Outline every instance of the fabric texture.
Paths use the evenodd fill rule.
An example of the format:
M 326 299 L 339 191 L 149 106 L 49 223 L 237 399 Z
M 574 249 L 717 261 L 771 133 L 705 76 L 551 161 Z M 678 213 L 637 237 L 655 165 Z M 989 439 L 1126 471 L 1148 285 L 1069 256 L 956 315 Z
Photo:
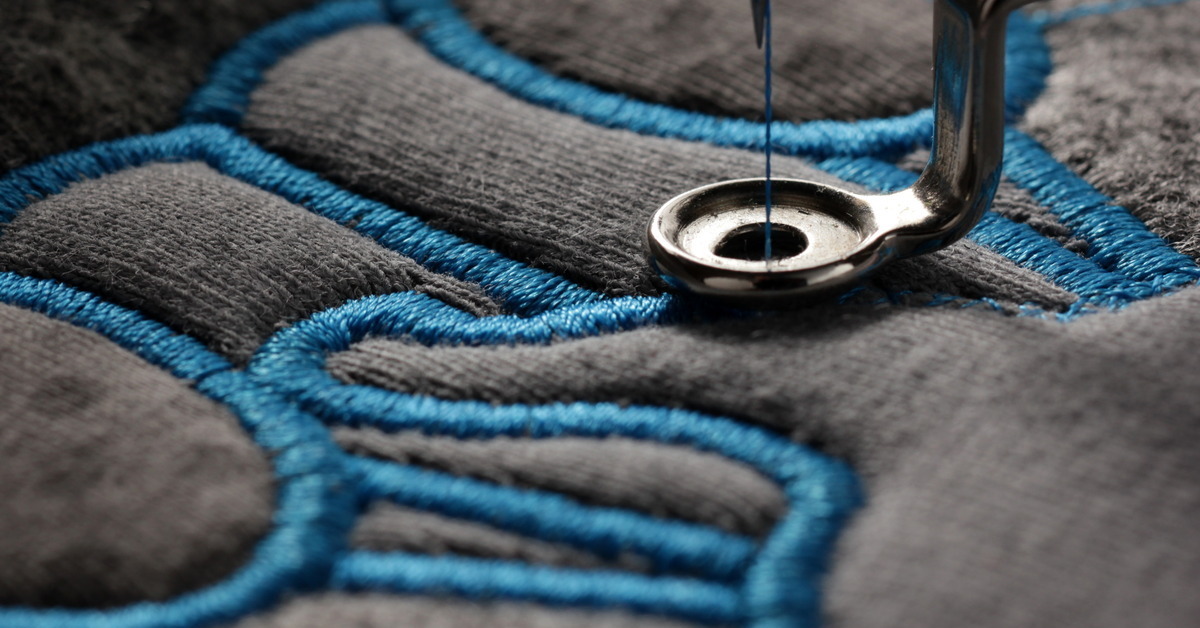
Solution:
M 108 607 L 145 600 L 162 600 L 223 579 L 245 562 L 269 524 L 274 505 L 272 476 L 262 453 L 247 440 L 228 411 L 190 390 L 187 385 L 90 332 L 7 305 L 0 305 L 0 360 L 5 374 L 0 383 L 5 428 L 0 433 L 0 512 L 0 603 L 9 605 Z
M 366 0 L 116 4 L 94 8 L 46 0 L 15 5 L 0 30 L 0 449 L 0 628 L 509 626 L 830 628 L 1059 626 L 1177 628 L 1200 622 L 1192 584 L 1200 578 L 1200 434 L 1197 150 L 1200 4 L 1184 1 L 1055 0 L 1033 5 L 1009 22 L 1006 168 L 992 209 L 965 241 L 891 266 L 837 299 L 788 312 L 736 312 L 672 293 L 646 263 L 642 235 L 649 214 L 672 195 L 718 180 L 761 173 L 761 64 L 744 2 L 605 0 Z M 903 188 L 929 157 L 930 2 L 776 2 L 775 173 L 869 191 Z

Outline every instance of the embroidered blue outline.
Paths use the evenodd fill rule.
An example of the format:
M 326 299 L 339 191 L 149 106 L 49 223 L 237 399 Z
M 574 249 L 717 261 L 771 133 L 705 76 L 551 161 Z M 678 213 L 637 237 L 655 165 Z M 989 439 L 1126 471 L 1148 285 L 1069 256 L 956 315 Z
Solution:
M 278 485 L 272 530 L 259 542 L 250 561 L 220 583 L 161 602 L 145 602 L 107 610 L 38 609 L 21 607 L 0 607 L 0 627 L 27 628 L 124 628 L 191 625 L 231 620 L 273 604 L 285 590 L 303 590 L 325 585 L 332 572 L 335 559 L 344 549 L 344 540 L 356 511 L 351 494 L 343 488 L 342 455 L 319 422 L 278 398 L 190 337 L 181 335 L 130 310 L 104 302 L 100 298 L 53 281 L 0 272 L 0 302 L 31 310 L 96 332 L 178 378 L 191 382 L 196 391 L 230 408 L 257 445 L 269 456 Z
M 517 343 L 538 344 L 629 328 L 659 309 L 654 299 L 625 298 L 558 309 L 528 318 L 505 316 L 478 318 L 418 293 L 398 293 L 364 298 L 318 313 L 274 335 L 252 358 L 247 369 L 252 378 L 333 424 L 370 425 L 389 431 L 408 430 L 466 438 L 486 438 L 505 434 L 540 439 L 570 434 L 593 437 L 619 435 L 711 451 L 752 466 L 779 483 L 790 500 L 789 512 L 775 527 L 744 578 L 742 617 L 756 626 L 815 626 L 819 621 L 818 581 L 842 524 L 861 499 L 855 475 L 843 464 L 760 428 L 680 409 L 596 403 L 496 406 L 476 401 L 448 401 L 341 383 L 324 370 L 325 357 L 367 337 L 409 337 L 419 342 L 476 345 Z M 550 603 L 561 599 L 519 579 L 507 583 L 503 591 Z M 645 602 L 615 591 L 594 592 L 590 603 L 640 608 Z M 390 589 L 417 591 L 406 568 L 397 567 Z M 391 495 L 407 490 L 409 499 L 421 499 L 420 484 L 399 482 L 388 487 Z M 670 612 L 696 621 L 709 611 L 676 609 Z M 628 310 L 648 308 L 644 313 L 631 317 Z M 475 506 L 485 510 L 495 505 L 484 501 Z

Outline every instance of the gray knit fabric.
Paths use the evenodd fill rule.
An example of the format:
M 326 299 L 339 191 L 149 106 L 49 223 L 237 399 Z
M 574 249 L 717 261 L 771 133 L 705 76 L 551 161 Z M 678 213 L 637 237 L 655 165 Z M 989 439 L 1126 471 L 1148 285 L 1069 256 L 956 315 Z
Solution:
M 146 600 L 162 600 L 223 579 L 247 559 L 270 523 L 274 504 L 272 475 L 266 459 L 224 408 L 190 390 L 187 385 L 92 332 L 6 305 L 0 305 L 0 488 L 0 605 L 104 607 Z
M 662 619 L 616 612 L 592 612 L 572 610 L 552 610 L 536 605 L 512 603 L 477 603 L 451 598 L 447 599 L 399 596 L 327 594 L 291 601 L 274 610 L 238 623 L 235 628 L 534 628 L 685 628 L 686 624 Z
M 603 128 L 514 99 L 490 85 L 447 67 L 394 27 L 357 28 L 317 42 L 285 59 L 266 73 L 266 83 L 255 91 L 243 128 L 265 146 L 362 193 L 426 217 L 430 223 L 613 295 L 657 293 L 643 248 L 645 222 L 654 209 L 674 195 L 711 181 L 761 174 L 762 157 L 749 152 L 644 136 Z M 1074 300 L 1036 275 L 1016 268 L 1009 260 L 967 245 L 889 269 L 879 278 L 887 288 L 945 292 L 973 298 L 983 296 L 1018 302 L 1032 301 L 1054 309 Z M 776 175 L 830 182 L 834 179 L 794 158 L 775 159 Z
M 1054 155 L 1188 254 L 1200 258 L 1200 145 L 1200 46 L 1200 5 L 1193 2 L 1129 12 L 1116 19 L 1110 16 L 1088 17 L 1052 30 L 1047 37 L 1055 52 L 1056 71 L 1050 76 L 1045 94 L 1028 112 L 1025 125 L 1050 148 Z
M 646 559 L 627 552 L 610 561 L 591 553 L 562 544 L 536 540 L 481 524 L 450 518 L 427 512 L 384 503 L 375 504 L 358 522 L 350 539 L 352 547 L 381 552 L 396 551 L 435 555 L 448 554 L 519 561 L 534 564 L 581 569 L 618 569 L 645 573 L 651 567 Z
M 337 429 L 334 435 L 340 445 L 353 453 L 423 466 L 503 484 L 556 491 L 590 503 L 634 509 L 652 514 L 718 526 L 733 532 L 760 536 L 768 532 L 785 507 L 785 500 L 777 484 L 742 464 L 715 455 L 686 448 L 622 438 L 595 439 L 562 437 L 536 440 L 504 437 L 475 441 L 410 433 L 386 434 L 370 429 Z M 439 384 L 419 391 L 449 398 L 462 398 L 462 389 L 450 382 L 460 381 L 469 386 L 485 383 L 498 370 L 503 373 L 496 383 L 511 389 L 509 399 L 537 403 L 551 400 L 528 391 L 530 378 L 542 374 L 529 369 L 541 366 L 502 355 L 499 362 L 487 360 L 451 363 L 444 360 L 422 361 L 426 356 L 419 350 L 413 354 L 396 353 L 387 341 L 358 345 L 364 349 L 334 356 L 330 364 L 336 374 L 352 382 L 392 387 L 393 377 L 405 375 L 393 363 L 393 356 L 419 369 L 437 369 Z M 573 381 L 580 372 L 577 368 L 545 381 L 549 393 L 553 379 Z M 485 393 L 482 398 L 500 402 L 498 395 Z M 620 394 L 606 400 L 625 399 Z
M 1020 628 L 1043 626 L 1174 628 L 1199 625 L 1200 521 L 1200 287 L 1067 322 L 1016 315 L 1018 303 L 1064 312 L 1077 297 L 979 244 L 965 242 L 881 272 L 860 301 L 718 322 L 649 328 L 540 346 L 424 346 L 409 339 L 372 337 L 328 358 L 328 371 L 346 383 L 444 398 L 509 403 L 596 401 L 688 408 L 764 427 L 847 462 L 864 480 L 866 502 L 840 537 L 821 593 L 827 628 Z M 396 26 L 378 25 L 341 32 L 285 55 L 264 73 L 239 132 L 303 169 L 508 256 L 611 295 L 652 295 L 662 290 L 643 259 L 642 230 L 649 213 L 672 195 L 704 183 L 761 173 L 761 154 L 609 130 L 520 100 L 434 57 Z M 0 305 L 0 607 L 96 607 L 172 598 L 224 579 L 247 562 L 278 513 L 269 462 L 226 410 L 93 332 Z M 416 290 L 483 317 L 504 311 L 475 286 L 434 273 L 346 228 L 198 162 L 148 165 L 80 183 L 31 206 L 0 230 L 0 269 L 55 280 L 165 323 L 242 364 L 282 327 L 364 295 Z M 91 7 L 36 0 L 5 8 L 0 28 L 0 169 L 27 163 L 83 143 L 167 126 L 214 56 L 252 28 L 307 2 L 129 3 Z M 1085 17 L 1046 28 L 1055 67 L 1022 127 L 1080 174 L 1193 257 L 1200 253 L 1196 147 L 1200 139 L 1200 17 L 1195 2 Z M 454 0 L 486 38 L 556 74 L 640 99 L 710 113 L 758 118 L 761 72 L 744 0 L 638 3 L 631 0 Z M 786 510 L 780 490 L 755 469 L 680 446 L 616 438 L 460 439 L 357 428 L 331 430 L 348 453 L 524 489 L 552 492 L 584 505 L 616 507 L 762 537 Z M 776 2 L 776 101 L 779 117 L 852 119 L 908 113 L 929 102 L 929 2 Z M 280 603 L 227 624 L 239 628 L 313 628 L 330 626 L 678 628 L 682 624 L 617 608 L 562 608 L 500 600 L 338 593 L 316 572 Z M 446 556 L 645 575 L 646 558 L 627 552 L 610 562 L 572 546 L 423 510 L 374 503 L 344 539 L 347 548 Z M 1093 254 L 1088 243 L 1026 193 L 1002 182 L 994 209 L 1078 254 Z M 776 174 L 832 181 L 799 159 L 779 157 Z M 926 306 L 934 294 L 994 299 L 996 307 Z M 1100 0 L 1051 0 L 1034 11 L 1093 5 Z M 904 297 L 901 305 L 869 306 L 879 290 Z
M 762 56 L 755 46 L 747 1 L 711 0 L 609 0 L 605 1 L 565 0 L 555 2 L 553 11 L 542 0 L 454 0 L 473 24 L 500 46 L 555 73 L 645 100 L 708 113 L 762 119 Z M 837 2 L 772 2 L 774 41 L 774 106 L 778 119 L 798 121 L 817 119 L 858 119 L 907 114 L 929 105 L 932 83 L 930 41 L 932 34 L 932 4 L 921 0 L 844 0 Z
M 135 307 L 183 332 L 194 334 L 216 351 L 242 361 L 277 327 L 357 296 L 415 289 L 479 314 L 496 311 L 478 289 L 435 274 L 357 234 L 262 190 L 222 175 L 202 163 L 153 164 L 85 182 L 26 209 L 0 234 L 0 268 L 42 277 L 70 277 L 74 285 L 96 292 L 117 304 Z
M 206 69 L 218 55 L 253 30 L 313 3 L 317 0 L 205 0 L 155 0 L 151 2 L 75 2 L 71 0 L 6 0 L 0 10 L 0 114 L 0 171 L 31 163 L 41 158 L 88 143 L 169 128 L 177 119 L 177 111 L 204 77 Z

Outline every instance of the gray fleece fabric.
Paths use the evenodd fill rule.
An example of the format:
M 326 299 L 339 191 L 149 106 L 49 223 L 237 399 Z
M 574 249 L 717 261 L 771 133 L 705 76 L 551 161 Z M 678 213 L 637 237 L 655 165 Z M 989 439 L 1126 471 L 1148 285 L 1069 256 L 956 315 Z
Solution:
M 596 298 L 659 298 L 668 291 L 643 259 L 644 221 L 667 198 L 702 184 L 761 173 L 761 154 L 598 125 L 474 75 L 483 70 L 429 43 L 494 45 L 492 63 L 508 54 L 569 82 L 709 116 L 761 120 L 761 74 L 746 2 L 723 0 L 395 0 L 301 13 L 312 0 L 206 3 L 122 1 L 89 8 L 58 0 L 26 0 L 4 8 L 0 26 L 0 497 L 0 626 L 307 628 L 334 626 L 645 628 L 747 624 L 765 596 L 818 594 L 821 608 L 802 628 L 1192 627 L 1200 621 L 1200 320 L 1200 287 L 1182 285 L 1113 309 L 1083 302 L 1068 280 L 1051 278 L 1065 259 L 1094 265 L 1106 277 L 1142 271 L 1105 251 L 1102 207 L 1071 217 L 1056 197 L 1002 181 L 992 210 L 1045 248 L 1013 251 L 981 236 L 883 270 L 850 298 L 787 312 L 709 317 L 600 334 L 585 308 L 562 317 L 588 333 L 534 344 L 448 341 L 458 326 L 525 326 L 495 287 L 533 268 L 593 291 Z M 1200 2 L 1054 0 L 1029 7 L 1050 56 L 1045 88 L 1013 126 L 1138 220 L 1120 228 L 1159 237 L 1186 257 L 1200 256 Z M 791 122 L 907 116 L 929 105 L 930 3 L 925 0 L 776 1 L 776 115 Z M 673 436 L 540 433 L 533 422 L 491 437 L 466 424 L 530 406 L 547 422 L 572 416 L 574 404 L 604 404 L 603 424 L 645 407 L 723 417 L 845 464 L 861 483 L 863 502 L 828 546 L 827 561 L 811 581 L 784 570 L 775 582 L 757 580 L 780 534 L 802 537 L 788 519 L 829 487 L 814 483 L 798 498 L 763 469 Z M 166 157 L 128 157 L 166 140 L 152 135 L 92 158 L 60 154 L 92 143 L 199 122 L 179 113 L 197 86 L 223 75 L 222 105 L 237 114 L 191 132 L 222 147 L 174 146 Z M 297 329 L 338 349 L 299 357 L 325 371 L 308 396 L 259 378 L 290 363 Z M 353 318 L 377 313 L 442 327 L 411 334 L 354 328 Z M 776 156 L 775 174 L 846 185 L 802 157 Z M 920 141 L 885 157 L 913 171 L 928 157 Z M 719 605 L 734 595 L 732 616 L 677 612 L 672 604 Z M 525 266 L 498 271 L 472 245 Z M 404 215 L 435 232 L 379 224 Z M 435 421 L 441 433 L 394 426 Z M 335 221 L 321 214 L 330 206 L 353 208 Z M 667 590 L 669 603 L 638 603 Z M 340 517 L 316 516 L 336 502 Z

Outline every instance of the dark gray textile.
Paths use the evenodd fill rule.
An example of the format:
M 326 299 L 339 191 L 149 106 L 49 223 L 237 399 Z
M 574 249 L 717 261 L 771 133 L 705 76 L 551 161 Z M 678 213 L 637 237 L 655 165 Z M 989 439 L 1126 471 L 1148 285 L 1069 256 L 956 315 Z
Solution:
M 473 603 L 464 600 L 397 596 L 328 594 L 291 601 L 274 610 L 236 624 L 236 628 L 565 628 L 684 628 L 690 625 L 664 619 L 613 612 L 592 612 L 572 610 L 552 610 L 535 605 L 512 603 Z
M 602 2 L 575 0 L 556 2 L 550 11 L 542 0 L 454 0 L 474 25 L 500 46 L 555 73 L 645 100 L 713 114 L 762 119 L 762 55 L 755 47 L 747 1 L 711 0 L 610 0 Z M 772 3 L 774 39 L 774 105 L 777 118 L 798 121 L 814 119 L 857 119 L 905 114 L 929 105 L 932 83 L 930 42 L 932 37 L 932 4 L 921 0 L 804 2 L 784 1 Z
M 266 83 L 255 91 L 243 128 L 263 145 L 356 191 L 425 216 L 428 222 L 613 295 L 656 293 L 643 249 L 643 232 L 648 217 L 659 205 L 680 192 L 716 180 L 761 174 L 762 157 L 749 152 L 644 136 L 602 128 L 516 100 L 495 88 L 445 65 L 393 27 L 379 26 L 351 30 L 318 42 L 286 58 L 266 73 Z M 889 269 L 879 280 L 886 286 L 1019 302 L 1032 301 L 1054 308 L 1075 299 L 991 252 L 955 247 L 938 255 Z M 794 158 L 775 159 L 776 175 L 832 182 L 832 178 Z
M 848 461 L 865 480 L 866 504 L 840 539 L 822 594 L 828 628 L 1026 628 L 1032 626 L 1178 628 L 1200 625 L 1200 487 L 1200 287 L 1068 323 L 1012 315 L 1018 302 L 1062 311 L 1075 297 L 978 245 L 963 243 L 931 256 L 904 262 L 874 280 L 875 288 L 915 294 L 904 303 L 926 304 L 930 293 L 996 298 L 1003 308 L 830 306 L 714 324 L 653 328 L 539 347 L 423 348 L 402 339 L 371 339 L 330 358 L 330 370 L 343 380 L 450 398 L 511 402 L 592 400 L 688 407 L 764 426 Z M 519 101 L 432 57 L 395 28 L 377 26 L 342 33 L 283 58 L 255 92 L 243 133 L 300 166 L 511 256 L 613 295 L 657 293 L 641 254 L 645 217 L 668 197 L 698 184 L 761 173 L 761 155 L 605 130 Z M 0 306 L 0 605 L 111 606 L 143 599 L 164 599 L 223 578 L 247 559 L 272 517 L 274 492 L 267 462 L 223 409 L 91 332 Z M 279 327 L 359 295 L 416 289 L 482 315 L 500 311 L 474 287 L 432 274 L 339 226 L 195 163 L 146 167 L 82 184 L 32 207 L 0 236 L 0 267 L 53 278 L 167 322 L 240 362 Z M 186 5 L 170 0 L 73 7 L 26 1 L 0 20 L 0 170 L 83 142 L 166 126 L 213 55 L 258 22 L 308 0 Z M 1195 4 L 1136 9 L 1048 27 L 1057 68 L 1022 128 L 1193 256 L 1199 253 L 1197 181 L 1199 16 Z M 707 111 L 758 117 L 759 74 L 745 0 L 637 3 L 632 0 L 456 0 L 488 37 L 558 73 L 642 98 Z M 342 446 L 359 453 L 760 534 L 781 512 L 779 492 L 754 470 L 681 448 L 623 441 L 497 439 L 487 443 L 346 429 L 335 434 Z M 928 2 L 775 2 L 779 114 L 844 118 L 911 111 L 928 99 Z M 501 602 L 296 591 L 297 597 L 235 624 L 239 628 L 313 628 L 331 626 L 663 628 L 680 626 L 663 618 Z M 426 512 L 376 506 L 348 539 L 362 547 L 517 559 L 542 564 L 600 567 L 581 551 Z M 1077 252 L 1089 248 L 1023 192 L 1003 183 L 995 208 Z M 777 174 L 828 180 L 797 159 L 778 158 Z M 1103 0 L 1052 0 L 1052 10 Z M 636 556 L 614 566 L 637 571 Z
M 134 307 L 186 333 L 195 334 L 217 352 L 242 361 L 277 327 L 358 296 L 415 289 L 479 314 L 496 311 L 479 289 L 432 273 L 390 250 L 272 194 L 222 175 L 201 163 L 153 164 L 77 184 L 64 193 L 32 205 L 1 231 L 0 268 L 42 277 L 69 277 L 73 285 L 98 293 L 116 304 Z
M 1200 290 L 1193 289 L 1114 313 L 1097 314 L 1069 325 L 1033 318 L 1007 318 L 990 311 L 942 309 L 815 310 L 738 323 L 651 329 L 542 347 L 424 349 L 403 342 L 369 341 L 334 359 L 343 378 L 354 374 L 348 367 L 362 365 L 371 382 L 444 397 L 509 402 L 559 399 L 628 400 L 685 406 L 766 424 L 845 458 L 867 475 L 871 505 L 857 517 L 843 543 L 828 588 L 831 626 L 1021 626 L 1038 625 L 1181 627 L 1200 615 L 1200 604 L 1189 588 L 1200 576 L 1200 539 L 1194 523 L 1200 515 L 1200 417 L 1196 381 L 1200 355 L 1172 349 L 1200 344 Z
M 313 4 L 316 0 L 205 0 L 155 0 L 151 2 L 79 2 L 68 0 L 5 0 L 0 14 L 0 172 L 64 150 L 100 140 L 165 129 L 177 120 L 177 112 L 215 57 L 252 30 L 297 9 Z
M 225 578 L 246 560 L 269 525 L 274 504 L 272 475 L 266 459 L 224 408 L 190 390 L 185 384 L 96 334 L 20 309 L 0 304 L 0 494 L 0 605 L 102 607 L 145 600 L 161 600 Z
M 1089 17 L 1051 30 L 1048 38 L 1055 51 L 1056 70 L 1049 79 L 1046 92 L 1027 113 L 1025 125 L 1059 158 L 1186 253 L 1200 257 L 1200 114 L 1200 39 L 1200 4 L 1192 2 L 1128 12 L 1115 19 L 1110 16 Z
M 678 518 L 718 526 L 734 532 L 758 536 L 767 533 L 787 504 L 777 484 L 739 462 L 691 449 L 621 438 L 594 439 L 584 438 L 524 439 L 503 437 L 476 441 L 409 433 L 387 434 L 366 428 L 335 430 L 335 438 L 341 446 L 354 453 L 415 464 L 500 483 L 561 492 L 591 503 L 636 509 L 658 516 Z M 335 373 L 346 380 L 393 388 L 394 377 L 419 376 L 395 367 L 396 358 L 420 369 L 438 369 L 437 384 L 423 390 L 448 398 L 462 398 L 462 389 L 451 383 L 457 380 L 486 388 L 489 379 L 516 392 L 510 399 L 537 403 L 551 400 L 529 390 L 529 377 L 539 375 L 540 364 L 525 364 L 504 354 L 477 362 L 424 361 L 430 354 L 414 347 L 414 352 L 392 351 L 399 344 L 383 341 L 359 344 L 362 349 L 333 356 Z M 567 370 L 554 379 L 570 381 L 583 374 L 576 365 L 562 364 Z M 482 398 L 496 399 L 486 393 Z
M 536 540 L 477 523 L 454 519 L 423 511 L 382 503 L 374 506 L 358 521 L 351 538 L 351 546 L 374 551 L 398 551 L 433 555 L 450 554 L 521 561 L 536 564 L 587 569 L 619 569 L 642 572 L 650 570 L 647 560 L 626 552 L 612 562 L 585 551 L 562 544 Z

